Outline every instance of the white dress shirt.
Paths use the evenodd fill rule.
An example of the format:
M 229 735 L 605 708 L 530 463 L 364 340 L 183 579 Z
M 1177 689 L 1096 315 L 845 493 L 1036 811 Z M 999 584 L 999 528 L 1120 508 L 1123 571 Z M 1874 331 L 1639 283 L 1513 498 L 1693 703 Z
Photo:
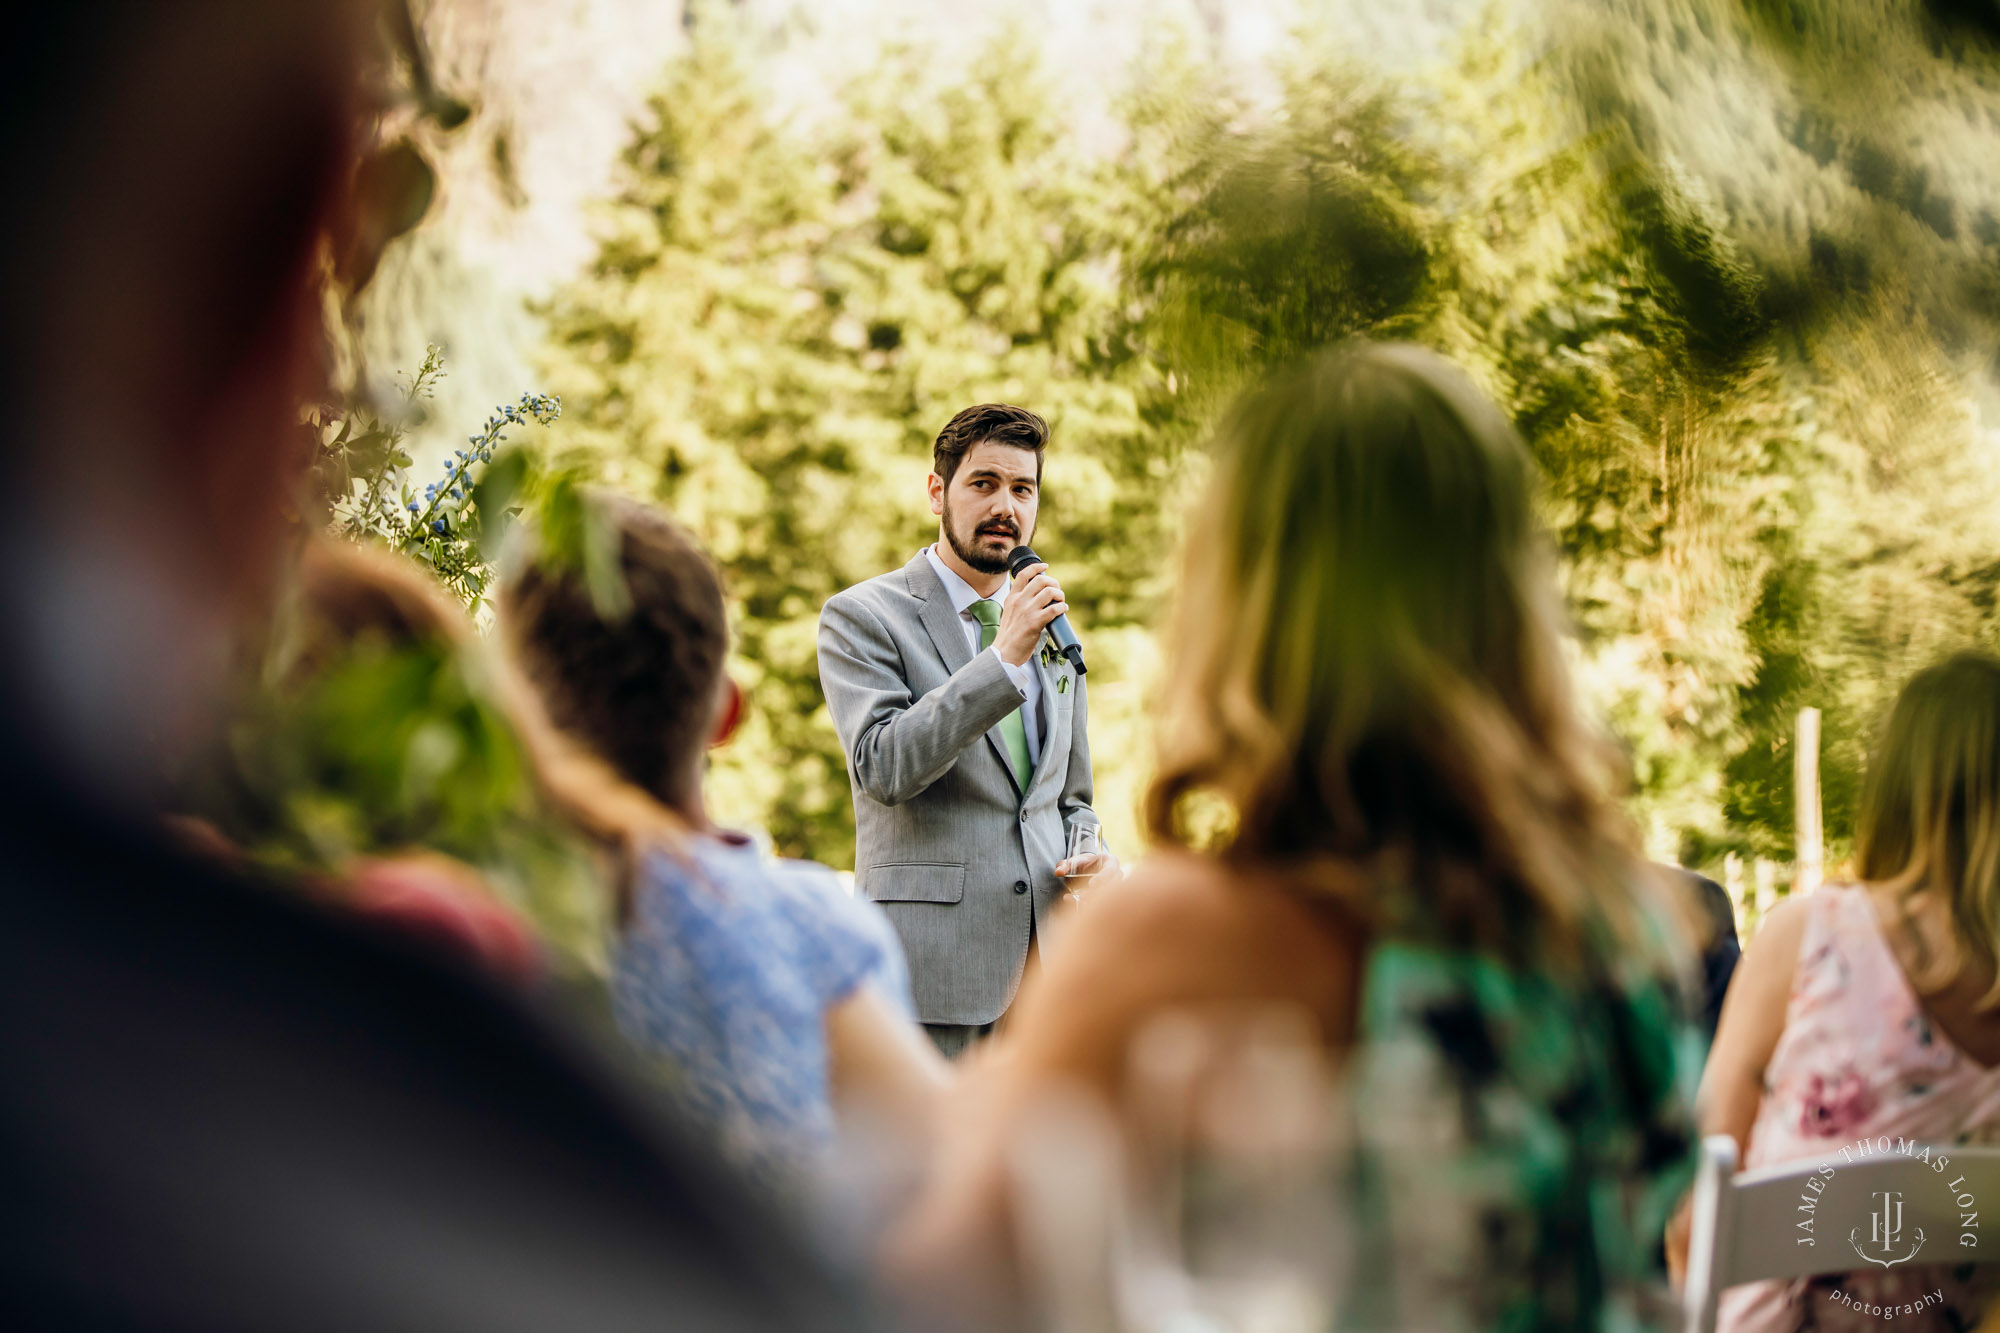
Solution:
M 1042 726 L 1041 710 L 1042 682 L 1031 657 L 1028 664 L 1017 665 L 1001 660 L 1000 665 L 1020 692 L 1023 702 L 1023 723 L 1029 754 L 1040 763 Z M 925 554 L 944 587 L 965 629 L 968 646 L 975 655 L 981 651 L 979 644 L 981 627 L 968 608 L 982 596 L 939 559 L 934 547 L 926 547 Z M 988 599 L 1003 606 L 1011 588 L 1010 578 Z M 997 648 L 989 647 L 985 651 L 997 654 Z

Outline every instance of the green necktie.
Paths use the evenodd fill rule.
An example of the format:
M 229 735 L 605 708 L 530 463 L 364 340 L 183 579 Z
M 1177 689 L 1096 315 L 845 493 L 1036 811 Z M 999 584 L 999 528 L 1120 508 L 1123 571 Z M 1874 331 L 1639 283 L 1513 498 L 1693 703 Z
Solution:
M 1000 721 L 1000 731 L 1015 773 L 1024 792 L 1033 778 L 1034 762 L 1029 750 L 1022 711 L 1018 708 Z M 1001 613 L 1001 606 L 995 601 L 983 599 L 972 603 L 969 609 L 980 626 L 979 646 L 982 651 L 995 642 Z

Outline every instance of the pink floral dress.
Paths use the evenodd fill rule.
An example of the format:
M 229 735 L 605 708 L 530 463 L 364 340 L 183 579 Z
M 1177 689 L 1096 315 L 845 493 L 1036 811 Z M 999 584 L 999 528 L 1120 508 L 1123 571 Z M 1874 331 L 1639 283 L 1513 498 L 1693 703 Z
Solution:
M 1869 897 L 1862 888 L 1827 886 L 1811 894 L 1781 1037 L 1771 1058 L 1743 1169 L 1828 1159 L 1859 1139 L 1888 1135 L 1941 1144 L 2000 1140 L 2000 1070 L 1980 1066 L 1931 1023 L 1884 935 Z M 1978 1324 L 1992 1286 L 1994 1267 L 1912 1266 L 1740 1286 L 1721 1294 L 1718 1329 L 1740 1333 L 1776 1333 L 1810 1329 L 1881 1329 L 1884 1321 L 1833 1298 L 1840 1291 L 1876 1306 L 1919 1304 L 1926 1293 L 1942 1292 L 1943 1302 L 1895 1319 L 1897 1329 L 1959 1330 Z

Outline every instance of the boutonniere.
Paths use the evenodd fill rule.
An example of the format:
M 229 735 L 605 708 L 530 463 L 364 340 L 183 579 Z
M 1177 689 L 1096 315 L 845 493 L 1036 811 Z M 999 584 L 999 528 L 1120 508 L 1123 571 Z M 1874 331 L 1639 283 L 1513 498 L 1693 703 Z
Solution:
M 1052 640 L 1045 636 L 1040 647 L 1040 660 L 1043 668 L 1060 672 L 1066 661 Z M 1071 677 L 1067 672 L 1058 675 L 1055 685 L 1057 694 L 1066 694 L 1068 689 Z
M 1045 633 L 1042 637 L 1042 667 L 1048 671 L 1062 671 L 1062 664 L 1068 660 L 1056 646 L 1056 641 Z M 1056 694 L 1063 695 L 1070 693 L 1070 677 L 1065 673 L 1056 678 Z

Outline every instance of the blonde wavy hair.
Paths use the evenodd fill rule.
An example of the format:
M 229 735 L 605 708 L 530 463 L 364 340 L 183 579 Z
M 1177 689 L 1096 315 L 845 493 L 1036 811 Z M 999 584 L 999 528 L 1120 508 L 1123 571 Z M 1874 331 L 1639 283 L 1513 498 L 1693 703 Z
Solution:
M 1169 668 L 1159 721 L 1159 767 L 1146 798 L 1146 825 L 1155 842 L 1183 848 L 1200 842 L 1189 821 L 1190 797 L 1219 797 L 1228 809 L 1216 850 L 1228 861 L 1304 872 L 1372 927 L 1416 930 L 1517 959 L 1602 958 L 1605 946 L 1639 942 L 1638 886 L 1653 882 L 1613 801 L 1622 769 L 1616 752 L 1577 715 L 1562 653 L 1549 547 L 1531 516 L 1532 463 L 1514 429 L 1459 370 L 1417 346 L 1362 344 L 1320 353 L 1243 398 L 1218 431 L 1213 477 L 1192 525 L 1169 643 Z
M 1856 867 L 1861 880 L 1888 888 L 1903 900 L 1926 889 L 1942 895 L 1949 904 L 1955 951 L 1945 957 L 1919 958 L 1920 986 L 1946 985 L 1969 965 L 2000 970 L 2000 658 L 1967 651 L 1916 674 L 1900 693 L 1866 777 L 1857 832 Z M 1986 1011 L 2000 1008 L 2000 977 L 1979 1002 Z

